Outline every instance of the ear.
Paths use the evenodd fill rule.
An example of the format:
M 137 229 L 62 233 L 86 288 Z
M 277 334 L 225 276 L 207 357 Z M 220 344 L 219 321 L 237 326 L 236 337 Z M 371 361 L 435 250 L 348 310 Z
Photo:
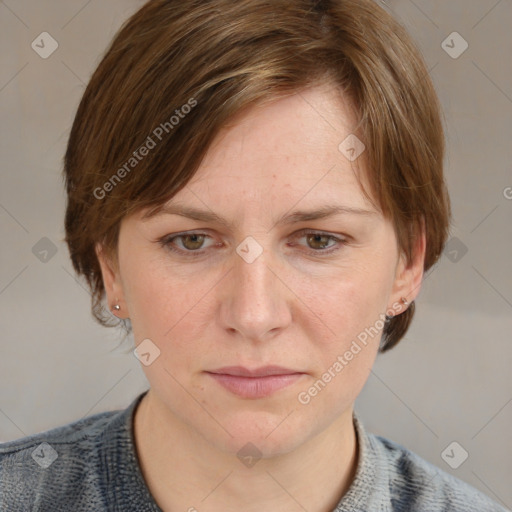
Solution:
M 409 304 L 415 300 L 420 291 L 424 272 L 424 265 L 426 246 L 426 236 L 424 223 L 422 221 L 420 235 L 416 238 L 413 250 L 413 256 L 412 261 L 408 262 L 405 254 L 401 254 L 395 272 L 395 278 L 390 299 L 392 303 L 388 305 L 388 310 L 395 311 L 398 315 L 407 309 L 407 305 L 402 300 L 404 297 Z
M 119 267 L 116 259 L 110 255 L 100 243 L 95 245 L 95 250 L 100 266 L 108 305 L 111 312 L 119 318 L 128 318 L 128 312 L 124 298 L 123 288 L 120 276 Z M 114 308 L 117 304 L 120 308 L 118 309 Z

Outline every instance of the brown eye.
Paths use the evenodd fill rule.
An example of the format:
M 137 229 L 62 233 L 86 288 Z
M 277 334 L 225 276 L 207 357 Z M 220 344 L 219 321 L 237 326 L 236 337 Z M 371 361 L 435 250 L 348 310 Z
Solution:
M 182 235 L 176 238 L 182 240 L 183 247 L 188 250 L 192 251 L 200 249 L 203 243 L 204 243 L 205 235 L 197 234 L 191 234 L 187 235 Z
M 339 237 L 328 233 L 304 229 L 294 234 L 292 237 L 300 243 L 292 243 L 291 246 L 301 245 L 305 249 L 307 254 L 315 257 L 328 256 L 333 254 L 342 248 L 347 244 L 347 239 L 344 237 Z
M 328 235 L 316 234 L 310 234 L 306 236 L 308 245 L 313 249 L 324 249 L 328 246 L 329 240 L 334 238 Z
M 200 257 L 210 252 L 210 250 L 216 247 L 219 248 L 222 244 L 216 243 L 212 237 L 205 233 L 195 233 L 191 232 L 187 233 L 167 235 L 157 240 L 156 241 L 164 248 L 169 251 L 177 254 L 181 256 L 192 257 Z

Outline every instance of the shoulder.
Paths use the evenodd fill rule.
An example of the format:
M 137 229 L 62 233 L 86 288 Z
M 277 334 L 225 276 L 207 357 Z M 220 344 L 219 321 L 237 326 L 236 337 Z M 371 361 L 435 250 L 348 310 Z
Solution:
M 10 442 L 0 444 L 0 501 L 3 510 L 66 510 L 73 503 L 79 511 L 78 502 L 86 499 L 98 504 L 97 510 L 102 509 L 104 498 L 101 493 L 102 481 L 106 472 L 105 451 L 108 447 L 104 440 L 114 440 L 122 428 L 124 411 L 112 411 L 98 414 L 43 432 Z
M 445 512 L 508 512 L 506 509 L 472 486 L 435 466 L 401 445 L 385 438 L 371 434 L 367 434 L 372 444 L 384 461 L 389 478 L 389 485 L 391 510 L 398 512 L 406 511 Z

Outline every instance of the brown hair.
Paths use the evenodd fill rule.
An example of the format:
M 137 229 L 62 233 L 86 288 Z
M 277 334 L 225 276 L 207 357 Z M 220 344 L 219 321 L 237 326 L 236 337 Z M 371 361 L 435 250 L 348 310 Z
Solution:
M 84 276 L 92 292 L 92 312 L 101 325 L 112 325 L 113 316 L 102 307 L 105 291 L 95 247 L 99 241 L 108 253 L 115 254 L 121 218 L 146 208 L 156 210 L 187 184 L 194 174 L 215 137 L 225 125 L 244 109 L 328 80 L 337 85 L 355 107 L 359 120 L 357 135 L 365 144 L 364 158 L 371 194 L 385 216 L 393 221 L 400 250 L 411 260 L 415 243 L 424 226 L 427 241 L 424 268 L 425 272 L 439 259 L 449 232 L 450 203 L 443 175 L 444 138 L 440 106 L 423 59 L 404 28 L 372 0 L 151 0 L 132 16 L 119 31 L 88 84 L 74 120 L 65 157 L 65 175 L 68 198 L 65 220 L 66 238 L 75 271 Z M 406 311 L 385 323 L 380 351 L 393 347 L 405 335 L 414 314 L 414 301 Z

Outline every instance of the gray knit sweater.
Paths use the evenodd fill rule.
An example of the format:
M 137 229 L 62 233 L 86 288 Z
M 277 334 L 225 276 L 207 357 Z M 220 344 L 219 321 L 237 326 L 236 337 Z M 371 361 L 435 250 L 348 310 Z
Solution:
M 136 454 L 133 433 L 133 413 L 145 393 L 136 398 L 126 410 L 101 413 L 55 429 L 0 445 L 0 511 L 7 512 L 161 512 L 145 483 Z M 435 467 L 401 446 L 378 436 L 366 432 L 358 416 L 353 414 L 360 449 L 356 476 L 351 486 L 336 508 L 336 512 L 505 512 L 505 509 L 474 488 Z

